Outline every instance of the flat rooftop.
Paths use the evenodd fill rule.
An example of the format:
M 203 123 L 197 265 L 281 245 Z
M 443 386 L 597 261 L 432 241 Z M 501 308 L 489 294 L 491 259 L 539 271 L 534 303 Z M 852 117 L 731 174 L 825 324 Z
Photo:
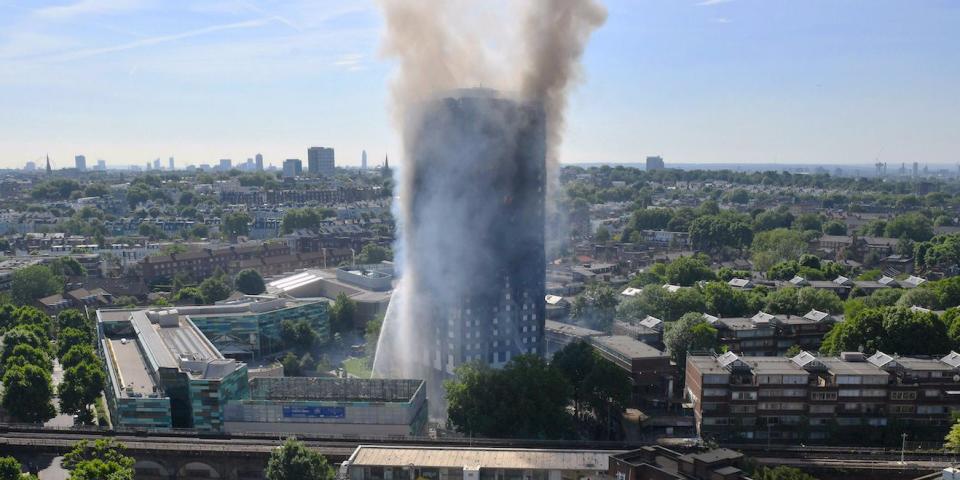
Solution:
M 151 376 L 150 371 L 138 347 L 136 339 L 128 339 L 124 340 L 119 339 L 106 339 L 108 347 L 114 358 L 111 363 L 117 376 L 117 382 L 120 389 L 119 395 L 127 396 L 131 393 L 137 396 L 147 396 L 154 393 L 156 384 Z
M 583 338 L 594 336 L 604 335 L 604 333 L 602 332 L 571 324 L 564 323 L 551 320 L 545 320 L 545 325 L 546 331 L 570 337 Z
M 251 379 L 250 386 L 251 398 L 263 400 L 324 400 L 344 402 L 392 402 L 405 403 L 411 401 L 423 388 L 424 382 L 420 380 L 404 379 L 371 379 L 308 377 L 264 377 Z
M 147 384 L 140 374 L 141 369 L 149 379 L 150 372 L 162 368 L 178 369 L 198 378 L 219 379 L 235 370 L 239 365 L 233 360 L 225 359 L 188 317 L 180 314 L 174 309 L 163 310 L 142 309 L 138 310 L 98 310 L 98 320 L 104 323 L 129 323 L 133 332 L 119 333 L 108 333 L 106 340 L 115 353 L 115 357 L 110 359 L 111 366 L 123 379 L 118 381 L 126 387 L 132 380 L 135 385 L 143 385 L 147 390 L 139 393 L 153 393 L 153 384 Z
M 625 359 L 652 358 L 667 357 L 666 353 L 652 346 L 628 336 L 620 335 L 612 336 L 597 336 L 589 338 L 592 343 L 601 350 L 608 351 Z
M 614 452 L 555 450 L 480 448 L 385 447 L 360 445 L 354 453 L 350 461 L 350 466 L 402 466 L 413 465 L 419 467 L 453 468 L 476 467 L 483 469 L 501 468 L 506 469 L 561 470 L 572 471 L 608 471 L 609 457 Z

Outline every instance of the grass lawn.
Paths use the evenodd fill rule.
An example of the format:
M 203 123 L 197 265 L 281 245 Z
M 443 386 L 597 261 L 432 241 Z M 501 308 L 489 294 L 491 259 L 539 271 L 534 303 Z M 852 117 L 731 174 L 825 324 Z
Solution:
M 372 372 L 366 366 L 366 361 L 364 358 L 350 357 L 343 361 L 342 365 L 348 374 L 360 378 L 370 378 Z

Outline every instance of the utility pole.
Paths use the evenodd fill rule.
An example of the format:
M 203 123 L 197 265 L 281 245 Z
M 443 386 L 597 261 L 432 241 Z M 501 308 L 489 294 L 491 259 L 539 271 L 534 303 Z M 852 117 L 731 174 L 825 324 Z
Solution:
M 899 463 L 902 465 L 905 464 L 905 444 L 908 434 L 904 433 L 903 432 L 902 437 L 901 458 Z

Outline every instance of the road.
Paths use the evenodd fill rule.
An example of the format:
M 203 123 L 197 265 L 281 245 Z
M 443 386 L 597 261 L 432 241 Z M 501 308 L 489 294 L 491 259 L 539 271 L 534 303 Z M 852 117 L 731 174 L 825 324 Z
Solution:
M 59 398 L 55 396 L 54 404 L 57 409 L 58 415 L 44 424 L 44 426 L 51 427 L 72 427 L 74 422 L 72 415 L 60 413 L 59 402 Z M 54 363 L 52 375 L 52 381 L 54 393 L 55 395 L 58 387 L 63 379 L 63 370 L 58 360 L 54 358 Z

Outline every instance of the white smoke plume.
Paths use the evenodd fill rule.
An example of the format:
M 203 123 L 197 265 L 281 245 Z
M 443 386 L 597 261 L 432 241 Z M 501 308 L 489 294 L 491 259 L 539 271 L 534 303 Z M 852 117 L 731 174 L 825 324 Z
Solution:
M 410 356 L 420 354 L 411 347 L 419 334 L 416 306 L 419 296 L 444 295 L 439 291 L 424 292 L 410 286 L 418 284 L 417 278 L 434 277 L 449 270 L 450 266 L 438 266 L 438 272 L 416 272 L 404 267 L 411 255 L 404 241 L 412 238 L 409 228 L 430 229 L 429 218 L 451 213 L 444 205 L 431 206 L 426 215 L 420 210 L 414 225 L 409 193 L 417 180 L 407 160 L 413 156 L 414 139 L 421 138 L 423 105 L 456 89 L 480 87 L 492 88 L 509 94 L 518 101 L 540 104 L 545 112 L 546 140 L 548 239 L 565 237 L 553 212 L 558 192 L 559 152 L 569 91 L 581 77 L 580 61 L 591 33 L 605 22 L 606 10 L 595 0 L 379 0 L 386 22 L 383 54 L 398 61 L 398 68 L 392 86 L 393 116 L 404 143 L 403 163 L 397 170 L 399 190 L 397 263 L 401 273 L 401 285 L 394 293 L 383 327 L 374 364 L 374 375 L 416 377 Z M 446 242 L 476 242 L 468 233 L 448 230 L 435 233 Z M 478 162 L 476 152 L 464 152 L 460 155 L 451 155 L 450 162 Z

